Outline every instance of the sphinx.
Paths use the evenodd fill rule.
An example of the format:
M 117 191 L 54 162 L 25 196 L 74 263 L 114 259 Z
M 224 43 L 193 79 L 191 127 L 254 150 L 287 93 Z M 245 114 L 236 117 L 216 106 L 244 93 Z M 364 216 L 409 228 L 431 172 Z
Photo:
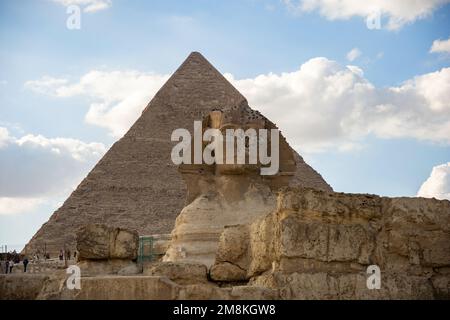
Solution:
M 201 154 L 210 153 L 215 157 L 215 161 L 204 162 L 193 161 L 180 161 L 178 168 L 187 186 L 186 204 L 177 218 L 172 233 L 172 239 L 163 260 L 169 262 L 193 262 L 202 263 L 209 267 L 213 264 L 219 241 L 220 236 L 225 226 L 230 225 L 250 223 L 256 219 L 273 211 L 276 206 L 276 192 L 281 187 L 289 185 L 289 181 L 295 175 L 296 165 L 293 151 L 279 131 L 277 127 L 258 112 L 249 108 L 245 101 L 239 105 L 231 108 L 215 109 L 202 119 L 201 132 L 194 134 L 190 145 L 199 144 L 194 139 L 205 136 L 204 133 L 212 129 L 220 132 L 225 136 L 230 129 L 240 132 L 247 132 L 251 129 L 258 134 L 269 132 L 276 132 L 276 136 L 267 133 L 265 144 L 271 151 L 270 157 L 273 161 L 276 152 L 279 163 L 275 174 L 265 175 L 261 169 L 273 166 L 267 160 L 267 150 L 264 151 L 266 159 L 260 153 L 255 162 L 250 160 L 255 151 L 252 147 L 251 139 L 244 139 L 244 146 L 243 151 L 246 161 L 239 160 L 242 140 L 233 139 L 232 154 L 230 156 L 230 140 L 224 139 L 215 139 L 215 146 L 211 147 L 211 140 L 202 138 L 200 148 Z M 195 147 L 189 149 L 191 153 L 188 158 L 184 153 L 184 159 L 195 159 Z M 217 143 L 222 143 L 224 152 L 219 155 L 213 153 L 218 150 Z M 276 151 L 272 147 L 277 144 Z

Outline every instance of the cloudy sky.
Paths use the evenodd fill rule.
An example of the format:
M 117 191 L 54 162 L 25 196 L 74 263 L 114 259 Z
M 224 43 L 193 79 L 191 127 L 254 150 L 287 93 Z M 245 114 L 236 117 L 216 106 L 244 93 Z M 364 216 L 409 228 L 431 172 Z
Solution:
M 78 184 L 111 145 L 125 133 L 157 90 L 191 51 L 200 51 L 248 98 L 250 105 L 276 122 L 291 143 L 304 157 L 338 192 L 373 193 L 389 196 L 420 196 L 450 199 L 450 0 L 376 0 L 356 1 L 311 0 L 167 1 L 109 0 L 4 0 L 0 5 L 0 244 L 20 249 Z M 80 29 L 74 29 L 73 13 L 80 12 Z

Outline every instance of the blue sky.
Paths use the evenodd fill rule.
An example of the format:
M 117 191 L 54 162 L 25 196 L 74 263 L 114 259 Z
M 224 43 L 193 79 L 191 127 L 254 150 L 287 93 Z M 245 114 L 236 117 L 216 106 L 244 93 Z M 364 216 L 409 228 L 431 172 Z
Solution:
M 381 30 L 369 30 L 365 24 L 366 9 L 349 6 L 344 13 L 319 1 L 310 8 L 302 7 L 302 1 L 205 1 L 71 0 L 0 1 L 0 129 L 0 217 L 0 244 L 24 245 L 88 172 L 105 151 L 120 135 L 164 81 L 192 51 L 199 51 L 234 83 L 248 99 L 252 107 L 272 117 L 305 158 L 337 191 L 380 194 L 390 196 L 415 196 L 424 182 L 429 179 L 428 192 L 420 195 L 449 194 L 450 169 L 435 169 L 441 180 L 435 181 L 432 168 L 450 162 L 450 114 L 449 82 L 450 52 L 445 42 L 450 36 L 450 4 L 445 0 L 421 1 L 414 9 L 406 0 L 397 5 L 380 4 Z M 81 7 L 81 30 L 68 30 L 66 7 L 70 3 Z M 131 115 L 127 122 L 121 122 L 117 115 L 107 111 L 116 108 Z M 303 114 L 325 118 L 309 128 Z M 324 100 L 314 88 L 329 88 L 331 94 Z M 293 94 L 287 99 L 274 88 L 284 88 Z M 104 9 L 85 12 L 88 5 L 104 5 Z M 118 94 L 112 101 L 104 98 L 109 89 Z M 360 53 L 351 61 L 346 56 L 353 48 Z M 291 110 L 290 116 L 277 118 L 281 110 Z M 389 26 L 393 20 L 401 22 L 394 27 Z M 436 39 L 443 41 L 431 50 Z M 95 104 L 103 104 L 105 109 L 96 109 Z M 383 105 L 382 113 L 372 112 Z M 396 125 L 385 125 L 393 118 Z M 360 85 L 364 87 L 362 93 L 356 92 Z M 113 83 L 105 88 L 104 81 Z M 128 95 L 137 97 L 127 101 Z M 70 170 L 69 178 L 63 175 Z M 315 85 L 308 90 L 308 83 Z M 411 119 L 411 125 L 403 123 Z

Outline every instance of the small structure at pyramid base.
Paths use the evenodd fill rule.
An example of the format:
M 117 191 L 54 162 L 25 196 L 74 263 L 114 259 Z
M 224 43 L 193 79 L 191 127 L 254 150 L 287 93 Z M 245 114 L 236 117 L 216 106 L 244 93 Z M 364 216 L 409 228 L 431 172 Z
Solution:
M 210 267 L 214 262 L 220 235 L 226 225 L 251 223 L 259 217 L 266 215 L 273 211 L 276 206 L 276 191 L 281 187 L 289 185 L 290 179 L 295 175 L 296 165 L 293 151 L 279 132 L 275 131 L 278 136 L 278 149 L 273 156 L 277 158 L 278 167 L 278 173 L 274 175 L 261 175 L 262 164 L 259 160 L 252 164 L 248 163 L 250 153 L 254 151 L 250 143 L 245 146 L 245 160 L 243 164 L 237 164 L 237 150 L 239 146 L 238 139 L 233 139 L 232 163 L 226 163 L 227 152 L 226 148 L 227 142 L 223 140 L 223 159 L 212 164 L 181 164 L 179 169 L 187 186 L 187 204 L 182 210 L 176 220 L 169 247 L 162 261 L 175 262 L 198 262 Z M 252 128 L 256 134 L 269 132 L 276 127 L 270 122 L 257 112 L 252 110 L 245 102 L 232 108 L 217 109 L 213 111 L 203 119 L 203 132 L 209 129 L 217 129 L 226 137 L 226 130 L 232 129 L 236 130 L 241 129 L 243 133 Z M 275 143 L 268 133 L 267 147 Z M 201 151 L 202 155 L 208 145 L 204 144 Z

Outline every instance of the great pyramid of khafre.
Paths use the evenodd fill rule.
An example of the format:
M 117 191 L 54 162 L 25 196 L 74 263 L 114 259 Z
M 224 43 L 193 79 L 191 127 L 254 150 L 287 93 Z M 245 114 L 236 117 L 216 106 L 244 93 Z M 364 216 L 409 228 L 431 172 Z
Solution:
M 30 254 L 38 250 L 43 251 L 45 246 L 47 252 L 56 253 L 64 246 L 71 248 L 75 246 L 75 233 L 80 226 L 89 223 L 103 223 L 137 230 L 141 235 L 147 234 L 168 233 L 172 230 L 176 217 L 184 205 L 186 188 L 181 176 L 170 157 L 172 147 L 175 143 L 170 141 L 172 131 L 177 128 L 192 130 L 194 120 L 200 120 L 214 108 L 232 107 L 246 102 L 245 98 L 199 53 L 193 51 L 157 93 L 144 110 L 139 118 L 122 138 L 115 143 L 63 204 L 39 230 L 25 247 L 24 252 Z M 330 191 L 331 188 L 316 171 L 303 161 L 299 155 L 295 154 L 298 169 L 291 184 Z

